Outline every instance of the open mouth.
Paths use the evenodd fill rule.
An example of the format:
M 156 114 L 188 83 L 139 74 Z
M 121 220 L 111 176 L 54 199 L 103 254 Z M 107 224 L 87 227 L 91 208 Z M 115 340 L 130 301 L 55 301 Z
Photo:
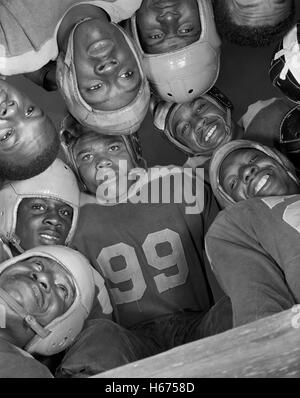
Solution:
M 49 244 L 57 244 L 61 239 L 61 235 L 55 231 L 47 231 L 40 233 L 40 237 L 41 237 L 43 241 Z
M 200 145 L 206 147 L 210 147 L 215 148 L 220 145 L 221 142 L 223 142 L 225 135 L 223 130 L 217 121 L 202 129 L 199 135 L 199 139 L 201 140 Z
M 250 197 L 257 196 L 263 193 L 266 194 L 266 192 L 264 192 L 269 186 L 271 181 L 271 173 L 269 172 L 264 172 L 262 175 L 262 173 L 254 178 L 251 184 L 250 185 L 249 190 L 251 194 L 249 195 Z
M 259 181 L 255 188 L 254 193 L 255 191 L 255 195 L 263 189 L 267 183 L 270 177 L 268 174 L 264 176 L 259 180 Z
M 204 140 L 206 143 L 210 142 L 213 137 L 215 132 L 216 132 L 217 128 L 217 125 L 215 125 L 213 126 L 206 131 L 204 135 Z

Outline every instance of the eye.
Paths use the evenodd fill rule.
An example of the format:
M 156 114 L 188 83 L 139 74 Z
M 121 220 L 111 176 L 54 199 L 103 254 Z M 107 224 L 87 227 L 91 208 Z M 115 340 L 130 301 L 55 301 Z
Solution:
M 60 212 L 64 217 L 68 217 L 71 218 L 72 216 L 72 212 L 70 210 L 66 209 L 62 209 Z
M 34 260 L 35 270 L 38 272 L 42 272 L 43 270 L 43 264 L 41 260 L 37 259 Z
M 29 106 L 27 109 L 26 113 L 25 111 L 25 116 L 27 117 L 31 116 L 35 108 L 34 106 Z
M 109 151 L 114 152 L 118 151 L 119 149 L 120 151 L 120 145 L 112 145 L 111 147 L 110 145 Z
M 69 291 L 68 291 L 67 287 L 62 284 L 57 284 L 57 288 L 61 291 L 65 299 L 67 299 L 69 295 Z
M 120 77 L 125 79 L 129 79 L 133 77 L 134 73 L 133 71 L 128 71 L 126 72 L 121 75 L 120 76 Z
M 157 34 L 149 35 L 149 38 L 155 40 L 156 39 L 160 39 L 163 35 L 163 33 L 155 33 Z
M 8 130 L 4 133 L 5 134 L 1 136 L 0 141 L 0 142 L 4 142 L 10 138 L 13 134 L 14 133 L 14 129 L 10 129 Z
M 98 83 L 96 84 L 91 86 L 86 90 L 91 92 L 96 91 L 102 88 L 103 84 L 102 83 Z
M 200 103 L 202 104 L 197 105 L 196 112 L 197 114 L 201 114 L 202 113 L 204 108 L 205 108 L 205 104 L 204 103 Z
M 35 203 L 30 207 L 34 210 L 45 210 L 46 208 L 47 207 L 43 204 L 39 203 Z
M 181 134 L 184 135 L 185 135 L 189 132 L 190 128 L 190 123 L 186 123 L 182 126 L 181 130 Z
M 86 154 L 82 156 L 81 159 L 83 161 L 88 161 L 92 159 L 93 157 L 93 155 L 91 154 Z
M 237 178 L 235 178 L 231 179 L 231 181 L 229 182 L 229 186 L 232 191 L 235 187 L 237 183 Z
M 192 27 L 188 28 L 185 28 L 179 29 L 179 33 L 182 34 L 187 34 L 193 31 L 195 29 Z

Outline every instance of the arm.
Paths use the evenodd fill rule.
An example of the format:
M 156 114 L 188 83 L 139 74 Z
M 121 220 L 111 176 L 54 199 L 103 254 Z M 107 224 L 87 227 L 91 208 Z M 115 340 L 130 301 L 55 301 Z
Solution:
M 241 211 L 241 207 L 234 206 L 227 211 L 222 212 L 212 225 L 206 237 L 206 250 L 213 270 L 220 284 L 231 299 L 233 308 L 234 326 L 238 326 L 265 317 L 292 307 L 296 303 L 286 282 L 283 271 L 273 257 L 263 247 L 264 236 L 257 225 L 263 226 L 262 219 L 255 221 L 255 213 L 248 212 L 245 208 Z
M 28 73 L 26 73 L 23 75 L 34 83 L 42 87 L 46 90 L 49 91 L 53 91 L 57 90 L 56 77 L 56 62 L 54 61 L 50 61 L 49 63 L 44 66 L 40 69 L 36 71 Z

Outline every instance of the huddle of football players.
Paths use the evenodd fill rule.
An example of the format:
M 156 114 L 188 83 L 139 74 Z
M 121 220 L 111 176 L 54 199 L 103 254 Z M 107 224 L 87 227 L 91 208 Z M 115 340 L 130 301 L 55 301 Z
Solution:
M 300 302 L 300 274 L 297 270 L 300 205 L 300 132 L 300 54 L 298 24 L 294 24 L 295 1 L 192 0 L 38 0 L 0 0 L 0 377 L 88 377 L 168 350 L 183 344 L 220 333 L 235 327 L 292 307 Z M 240 46 L 262 47 L 279 42 L 268 69 L 271 81 L 282 97 L 257 100 L 237 122 L 233 117 L 233 103 L 215 86 L 221 67 L 221 40 Z M 151 117 L 153 135 L 158 132 L 187 157 L 184 165 L 148 166 L 141 145 L 142 124 L 147 114 Z M 23 75 L 47 91 L 58 91 L 67 107 L 59 132 L 44 110 L 11 84 L 10 76 Z

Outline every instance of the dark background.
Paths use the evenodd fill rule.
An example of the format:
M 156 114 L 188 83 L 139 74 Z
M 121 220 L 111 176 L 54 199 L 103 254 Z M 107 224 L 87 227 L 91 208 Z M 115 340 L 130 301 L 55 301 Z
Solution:
M 268 70 L 271 58 L 276 44 L 261 48 L 242 47 L 223 41 L 222 46 L 220 73 L 216 85 L 220 89 L 227 95 L 234 105 L 233 117 L 236 121 L 246 112 L 248 105 L 258 100 L 281 96 L 280 91 L 272 87 L 268 74 Z M 149 111 L 141 127 L 140 134 L 144 156 L 147 160 L 149 166 L 160 165 L 176 164 L 180 165 L 184 163 L 186 156 L 167 142 L 153 126 Z M 66 112 L 63 100 L 58 92 L 48 92 L 31 82 L 22 76 L 14 76 L 7 79 L 21 90 L 27 93 L 33 101 L 47 112 L 58 128 L 61 120 Z M 295 22 L 300 16 L 300 8 L 299 1 L 296 1 L 296 11 Z

